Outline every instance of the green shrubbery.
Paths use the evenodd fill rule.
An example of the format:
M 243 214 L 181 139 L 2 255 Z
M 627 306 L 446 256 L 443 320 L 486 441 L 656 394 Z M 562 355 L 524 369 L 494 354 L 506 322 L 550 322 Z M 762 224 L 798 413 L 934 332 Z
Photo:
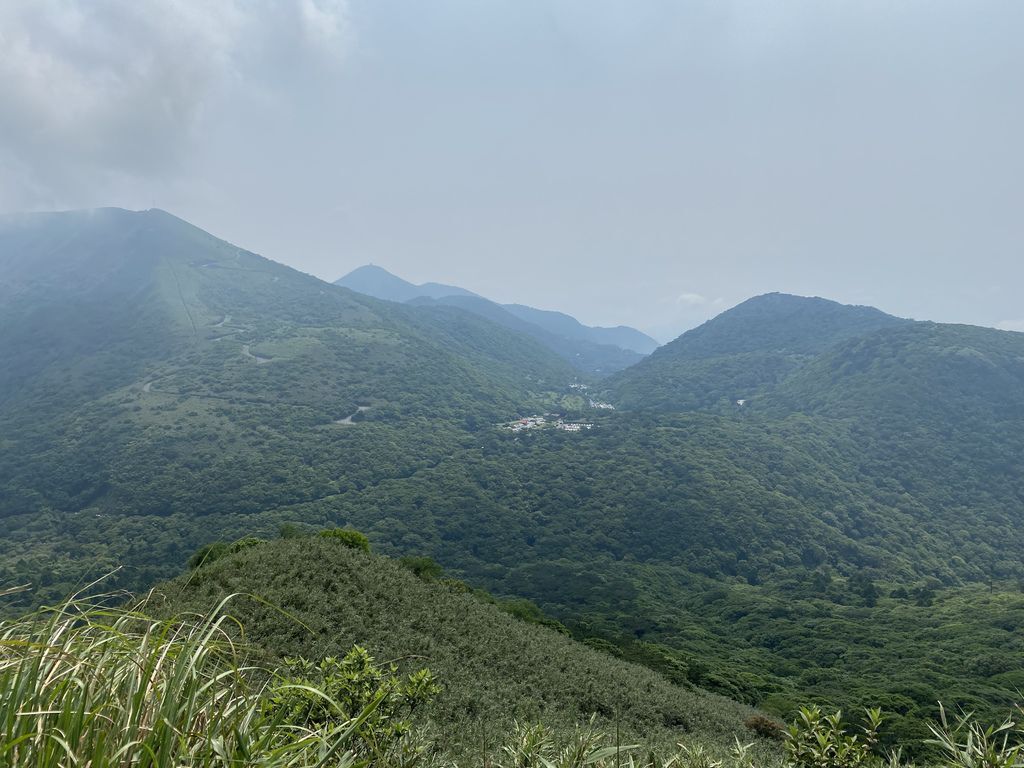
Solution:
M 424 556 L 405 556 L 398 560 L 399 564 L 411 571 L 418 577 L 425 581 L 434 581 L 440 579 L 444 574 L 443 568 L 435 561 L 432 558 Z
M 216 542 L 205 545 L 198 550 L 188 559 L 187 567 L 191 570 L 213 562 L 225 556 L 266 543 L 265 539 L 254 537 L 245 537 L 232 543 Z
M 324 530 L 319 533 L 320 537 L 327 538 L 336 541 L 349 548 L 363 551 L 369 553 L 371 549 L 368 538 L 363 534 L 356 530 L 341 528 L 333 528 Z
M 355 645 L 343 658 L 327 657 L 317 663 L 300 657 L 286 659 L 283 669 L 276 674 L 278 683 L 264 709 L 268 714 L 295 727 L 322 728 L 338 722 L 359 720 L 355 732 L 358 742 L 356 751 L 380 758 L 391 754 L 399 746 L 408 754 L 410 746 L 402 741 L 410 735 L 412 726 L 407 717 L 441 690 L 430 670 L 422 669 L 401 677 L 395 666 L 380 667 L 364 648 Z

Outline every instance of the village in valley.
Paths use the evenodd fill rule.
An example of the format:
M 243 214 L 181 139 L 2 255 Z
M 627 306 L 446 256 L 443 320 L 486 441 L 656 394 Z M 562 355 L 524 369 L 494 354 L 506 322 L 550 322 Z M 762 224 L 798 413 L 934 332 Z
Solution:
M 595 429 L 595 423 L 583 420 L 569 420 L 559 414 L 551 413 L 544 413 L 527 416 L 497 425 L 500 428 L 516 433 L 533 430 L 554 429 L 569 432 L 580 432 Z M 611 411 L 615 410 L 615 406 L 609 403 L 595 399 L 588 394 L 588 385 L 580 383 L 572 383 L 568 387 L 579 395 L 586 398 L 586 402 L 589 408 L 596 410 Z
M 547 413 L 542 415 L 532 415 L 498 425 L 499 427 L 516 433 L 525 431 L 551 428 L 569 432 L 578 432 L 593 429 L 595 425 L 591 422 L 579 421 L 568 421 L 556 414 Z

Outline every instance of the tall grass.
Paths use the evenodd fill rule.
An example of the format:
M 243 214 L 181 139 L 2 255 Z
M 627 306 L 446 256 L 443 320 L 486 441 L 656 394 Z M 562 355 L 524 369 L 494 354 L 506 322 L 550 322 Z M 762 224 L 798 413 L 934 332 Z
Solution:
M 245 664 L 243 651 L 231 640 L 230 622 L 222 603 L 207 616 L 156 620 L 143 614 L 141 605 L 133 609 L 111 608 L 96 600 L 72 599 L 55 608 L 44 609 L 25 618 L 0 622 L 0 765 L 27 768 L 86 766 L 93 768 L 139 768 L 257 766 L 272 768 L 327 766 L 343 768 L 357 763 L 351 749 L 358 726 L 373 711 L 373 703 L 358 717 L 314 728 L 288 723 L 266 705 L 272 693 L 281 689 L 267 670 Z
M 352 714 L 341 701 L 340 686 L 319 685 L 247 663 L 246 649 L 237 643 L 238 628 L 225 611 L 228 597 L 207 615 L 157 619 L 145 615 L 145 601 L 132 608 L 115 607 L 112 600 L 73 598 L 54 608 L 43 609 L 22 619 L 0 621 L 0 768 L 442 768 L 456 768 L 450 757 L 428 743 L 424 731 L 394 740 L 397 749 L 370 747 L 360 729 L 373 727 L 373 717 L 392 717 L 387 698 L 408 696 L 408 689 L 375 680 Z M 751 752 L 753 745 L 738 742 L 727 756 L 709 752 L 701 744 L 680 744 L 672 754 L 660 755 L 614 740 L 590 723 L 568 738 L 556 738 L 544 726 L 516 726 L 494 753 L 485 749 L 472 764 L 494 768 L 755 768 L 781 764 L 787 768 L 912 768 L 896 754 L 882 755 L 876 749 L 882 716 L 869 709 L 865 726 L 851 728 L 838 712 L 828 717 L 813 707 L 805 709 L 785 736 L 785 755 Z M 1024 733 L 1013 719 L 987 728 L 967 713 L 951 721 L 943 710 L 930 743 L 939 753 L 929 764 L 946 768 L 1024 768 Z M 290 718 L 290 693 L 318 702 L 316 717 Z

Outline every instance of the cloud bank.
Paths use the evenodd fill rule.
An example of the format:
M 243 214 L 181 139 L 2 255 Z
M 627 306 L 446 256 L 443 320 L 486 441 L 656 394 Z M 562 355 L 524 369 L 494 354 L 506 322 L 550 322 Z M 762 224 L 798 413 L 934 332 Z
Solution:
M 121 183 L 174 173 L 180 167 L 202 127 L 207 108 L 222 89 L 247 84 L 258 88 L 266 51 L 276 49 L 329 66 L 345 54 L 350 34 L 346 0 L 293 0 L 281 3 L 240 0 L 195 3 L 189 0 L 10 0 L 0 5 L 0 207 L 59 207 L 61 200 L 75 200 L 81 186 Z

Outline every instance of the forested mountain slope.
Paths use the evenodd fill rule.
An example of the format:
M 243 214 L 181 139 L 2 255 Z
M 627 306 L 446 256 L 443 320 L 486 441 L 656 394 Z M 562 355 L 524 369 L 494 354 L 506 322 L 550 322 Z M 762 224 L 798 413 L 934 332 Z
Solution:
M 146 350 L 142 355 L 120 354 L 103 368 L 90 396 L 133 382 L 141 363 L 177 356 L 172 367 L 204 369 L 194 381 L 165 384 L 212 396 L 264 392 L 294 402 L 328 404 L 347 414 L 358 399 L 373 398 L 405 411 L 413 408 L 422 413 L 463 406 L 505 397 L 490 410 L 497 413 L 532 390 L 531 379 L 563 379 L 569 369 L 538 345 L 488 324 L 448 311 L 415 311 L 324 284 L 319 280 L 237 248 L 161 211 L 134 212 L 106 210 L 9 218 L 0 225 L 0 274 L 4 279 L 5 330 L 0 353 L 16 364 L 7 366 L 2 398 L 32 397 L 38 405 L 41 383 L 59 376 L 72 381 L 78 368 L 94 372 L 96 356 L 109 357 L 124 344 L 129 351 Z M 315 377 L 305 363 L 314 359 L 331 366 L 330 380 Z M 146 370 L 156 389 L 163 370 Z M 423 391 L 428 380 L 438 388 L 433 392 Z M 62 385 L 60 407 L 67 406 Z
M 406 669 L 429 668 L 438 678 L 444 690 L 423 714 L 439 727 L 438 741 L 458 752 L 479 750 L 481 739 L 498 739 L 517 720 L 563 729 L 598 715 L 598 727 L 621 730 L 622 741 L 671 745 L 680 740 L 730 745 L 734 735 L 749 741 L 754 737 L 742 724 L 753 711 L 727 699 L 666 681 L 662 676 L 572 640 L 555 630 L 518 620 L 454 580 L 419 577 L 392 560 L 345 547 L 334 539 L 315 536 L 266 542 L 217 560 L 156 589 L 172 611 L 207 611 L 225 597 L 237 593 L 228 610 L 242 622 L 246 638 L 278 658 L 301 655 L 310 659 L 343 655 L 357 643 L 381 661 L 395 659 Z
M 854 337 L 827 350 L 785 381 L 769 399 L 775 412 L 796 409 L 838 417 L 863 418 L 873 413 L 926 426 L 937 421 L 946 426 L 959 425 L 972 428 L 992 426 L 992 422 L 1024 419 L 1024 334 L 971 326 L 919 322 L 902 324 L 873 333 Z
M 573 379 L 573 370 L 535 341 L 452 308 L 414 308 L 383 302 L 328 284 L 227 244 L 161 211 L 132 212 L 112 210 L 6 218 L 0 226 L 0 280 L 4 293 L 0 354 L 6 361 L 0 393 L 0 511 L 4 524 L 4 561 L 15 558 L 31 581 L 67 585 L 63 574 L 122 560 L 143 570 L 125 577 L 142 585 L 197 543 L 195 537 L 226 524 L 222 515 L 245 515 L 362 486 L 385 477 L 406 475 L 451 453 L 465 429 L 511 417 L 538 406 Z M 153 541 L 153 527 L 166 527 L 169 541 Z
M 689 410 L 753 400 L 811 359 L 843 340 L 905 322 L 872 308 L 847 306 L 823 299 L 776 294 L 753 298 L 725 312 L 658 349 L 647 359 L 612 378 L 607 384 L 617 402 L 630 409 Z

